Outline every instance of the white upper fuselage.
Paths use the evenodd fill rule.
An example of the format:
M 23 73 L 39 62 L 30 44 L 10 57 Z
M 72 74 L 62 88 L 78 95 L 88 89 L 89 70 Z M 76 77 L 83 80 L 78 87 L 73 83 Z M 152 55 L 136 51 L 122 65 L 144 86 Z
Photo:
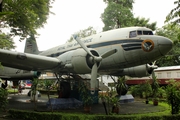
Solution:
M 129 32 L 132 31 L 140 30 L 147 31 L 151 31 L 153 30 L 143 27 L 126 27 L 128 28 L 123 28 L 112 30 L 105 32 L 100 33 L 84 38 L 81 39 L 85 44 L 87 46 L 110 41 L 119 40 L 124 40 L 129 39 Z M 65 44 L 56 46 L 57 47 L 54 47 L 42 52 L 42 53 L 39 54 L 52 57 L 56 57 L 64 52 L 65 52 L 75 49 L 80 48 L 80 45 L 76 42 L 78 41 L 73 40 L 72 42 L 69 42 Z

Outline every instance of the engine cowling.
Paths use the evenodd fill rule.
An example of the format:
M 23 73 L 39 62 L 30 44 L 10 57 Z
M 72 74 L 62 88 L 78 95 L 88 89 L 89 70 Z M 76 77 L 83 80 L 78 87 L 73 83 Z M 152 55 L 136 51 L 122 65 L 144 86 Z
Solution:
M 63 70 L 72 72 L 80 74 L 90 73 L 93 65 L 93 58 L 83 49 L 75 49 L 77 50 L 70 51 L 63 54 L 58 57 L 62 63 L 65 67 L 64 66 Z M 98 56 L 99 56 L 98 54 L 95 50 L 91 49 L 90 50 L 90 51 L 93 55 Z M 101 63 L 98 63 L 98 68 L 100 64 Z
M 142 65 L 134 67 L 129 68 L 125 68 L 122 73 L 123 75 L 127 75 L 131 77 L 143 77 L 150 76 L 152 74 L 153 70 L 152 68 L 154 68 L 148 64 L 144 64 L 146 65 Z
M 25 80 L 29 79 L 38 78 L 41 74 L 41 72 L 35 71 L 29 71 L 27 72 L 13 73 L 7 73 L 4 75 L 0 75 L 1 78 L 5 80 Z

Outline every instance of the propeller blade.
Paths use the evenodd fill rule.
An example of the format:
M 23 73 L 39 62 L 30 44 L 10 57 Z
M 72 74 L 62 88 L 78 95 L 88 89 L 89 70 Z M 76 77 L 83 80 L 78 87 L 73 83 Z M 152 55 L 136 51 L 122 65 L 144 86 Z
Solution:
M 155 65 L 156 61 L 155 61 L 151 64 Z
M 98 71 L 97 63 L 95 63 L 92 68 L 91 75 L 91 94 L 94 94 L 95 93 L 95 89 L 97 77 L 97 69 Z
M 154 65 L 151 65 L 147 64 L 149 70 L 153 70 L 158 68 L 158 66 L 153 64 Z
M 94 57 L 94 56 L 85 45 L 79 38 L 77 35 L 73 35 L 73 37 L 72 35 L 73 39 L 77 41 L 80 45 L 87 53 L 93 57 Z
M 86 45 L 81 41 L 77 35 L 73 35 L 73 39 L 75 39 L 80 45 L 89 55 L 93 57 L 93 58 L 96 62 L 100 62 L 102 59 L 102 57 L 100 56 L 95 56 L 91 53 L 87 47 L 88 46 L 84 46 Z
M 77 35 L 74 35 L 72 36 L 74 40 L 76 40 L 85 51 L 91 56 L 92 56 L 91 60 L 94 65 L 93 66 L 91 72 L 91 94 L 94 94 L 95 92 L 96 83 L 97 77 L 98 66 L 97 65 L 98 62 L 102 61 L 102 59 L 108 57 L 113 54 L 117 52 L 117 49 L 114 49 L 104 53 L 104 54 L 101 55 L 103 56 L 94 56 L 87 47 L 88 46 L 84 46 L 86 45 L 79 39 Z
M 113 54 L 117 52 L 117 49 L 113 49 L 113 50 L 108 51 L 101 55 L 102 58 L 104 58 L 108 57 Z

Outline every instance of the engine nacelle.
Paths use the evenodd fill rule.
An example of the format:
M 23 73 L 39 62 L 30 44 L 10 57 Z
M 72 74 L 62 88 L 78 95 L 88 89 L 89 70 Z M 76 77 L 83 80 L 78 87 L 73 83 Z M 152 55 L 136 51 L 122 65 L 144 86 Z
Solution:
M 143 77 L 150 76 L 152 74 L 153 70 L 152 68 L 151 70 L 151 66 L 147 64 L 144 65 L 136 66 L 137 67 L 125 68 L 122 73 L 122 74 L 127 75 L 131 77 Z
M 38 78 L 41 74 L 41 72 L 37 71 L 31 71 L 21 70 L 9 67 L 2 66 L 4 67 L 1 69 L 0 70 L 0 78 L 4 80 L 25 80 L 29 79 Z
M 64 66 L 63 70 L 68 71 L 75 73 L 82 74 L 90 73 L 92 68 L 93 64 L 91 61 L 91 56 L 83 49 L 79 49 L 71 51 L 70 51 L 63 54 L 58 57 L 58 58 L 62 63 L 65 67 Z M 99 56 L 97 52 L 96 51 L 91 49 L 92 50 L 90 50 L 93 55 L 98 56 Z M 98 65 L 99 67 L 99 64 Z
M 40 77 L 41 73 L 42 72 L 36 71 L 29 71 L 20 73 L 14 74 L 12 74 L 10 79 L 11 79 L 14 80 L 12 79 L 24 80 L 36 78 Z

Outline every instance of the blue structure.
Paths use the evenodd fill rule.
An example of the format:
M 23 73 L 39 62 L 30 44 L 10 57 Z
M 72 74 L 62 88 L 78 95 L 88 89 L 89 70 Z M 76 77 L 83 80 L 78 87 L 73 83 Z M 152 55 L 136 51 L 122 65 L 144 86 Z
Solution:
M 51 110 L 51 105 L 53 110 L 64 109 L 72 109 L 81 107 L 83 104 L 82 102 L 74 98 L 51 98 L 50 101 L 49 100 L 46 104 L 49 110 L 50 108 Z
M 123 95 L 120 97 L 118 96 L 116 97 L 119 97 L 119 102 L 121 103 L 125 103 L 134 102 L 134 97 L 130 94 L 128 95 Z

